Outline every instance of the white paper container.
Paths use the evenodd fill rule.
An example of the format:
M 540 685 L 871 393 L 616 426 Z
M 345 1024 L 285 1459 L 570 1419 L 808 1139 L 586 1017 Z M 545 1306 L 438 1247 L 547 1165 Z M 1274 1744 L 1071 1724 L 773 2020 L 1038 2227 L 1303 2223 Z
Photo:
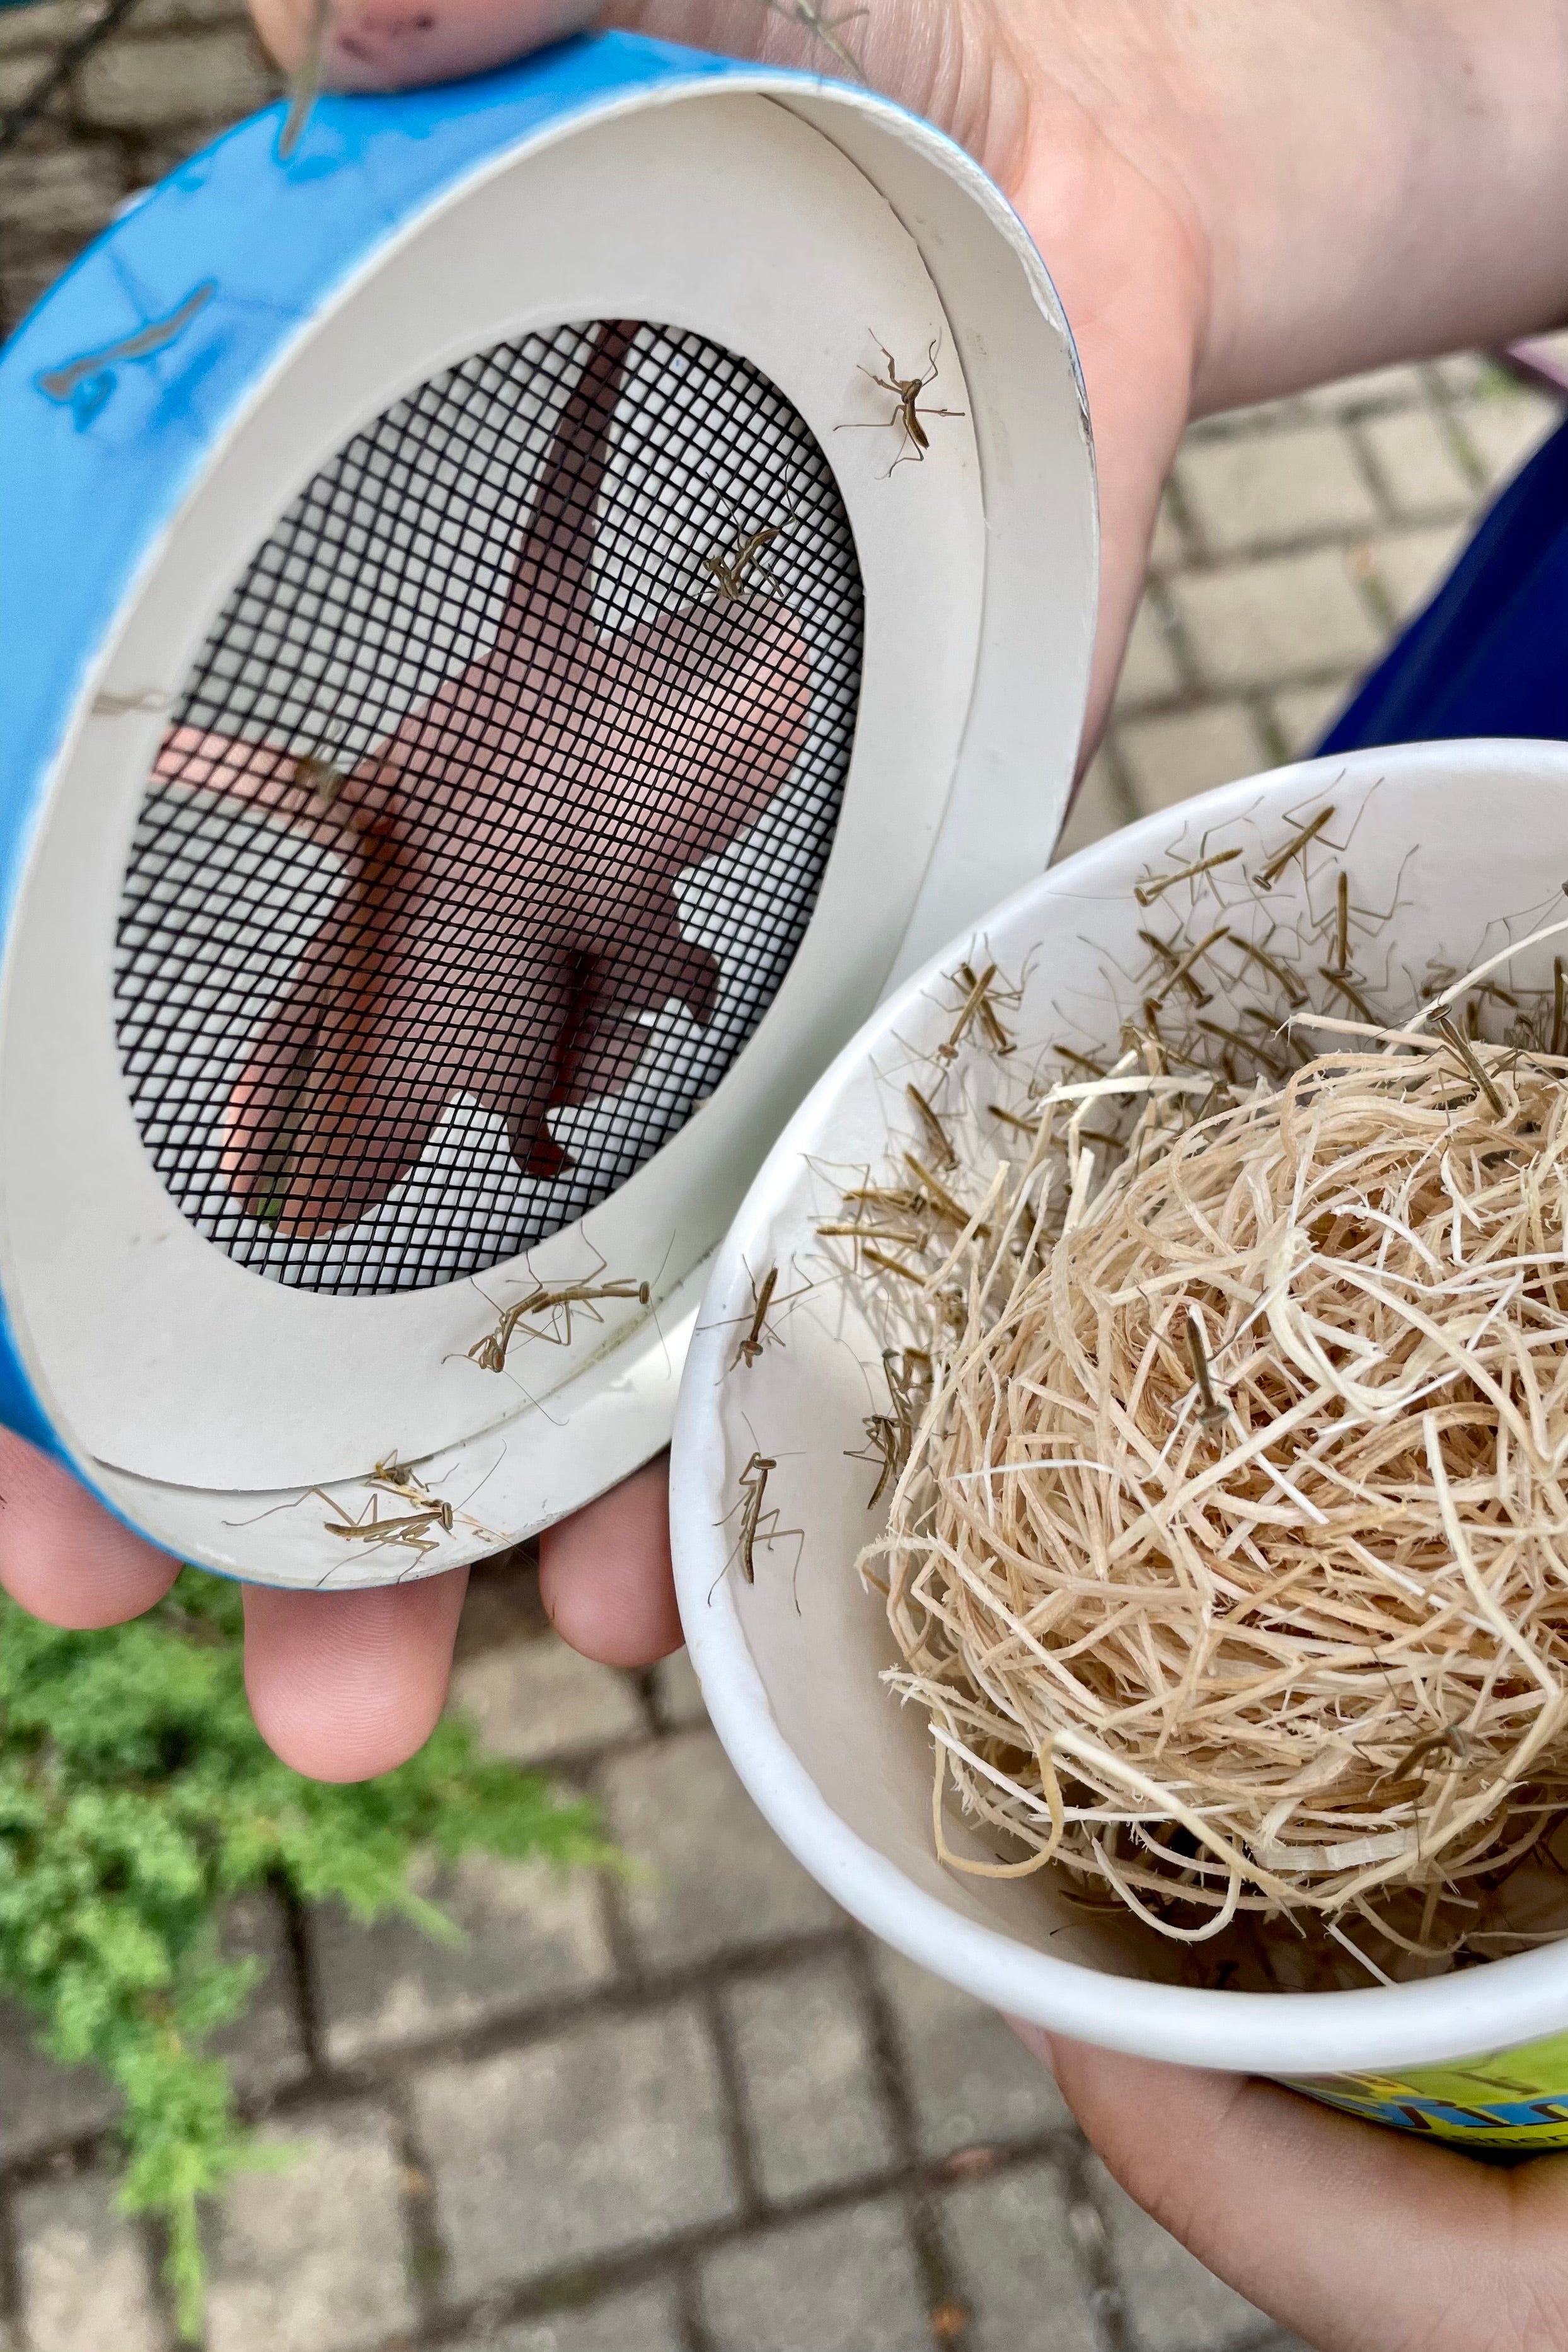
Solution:
M 879 1597 L 860 1586 L 852 1562 L 879 1521 L 868 1514 L 861 1417 L 883 1404 L 879 1339 L 828 1267 L 814 1227 L 836 1209 L 847 1166 L 878 1165 L 910 1124 L 902 1092 L 952 1025 L 955 965 L 993 960 L 1025 995 L 1007 1019 L 1021 1048 L 1115 1038 L 1113 972 L 1139 965 L 1137 877 L 1239 842 L 1250 853 L 1215 879 L 1252 870 L 1327 799 L 1343 858 L 1319 844 L 1268 895 L 1267 916 L 1289 924 L 1328 923 L 1341 862 L 1352 870 L 1357 906 L 1397 912 L 1384 932 L 1408 979 L 1403 983 L 1367 923 L 1359 964 L 1390 1005 L 1414 996 L 1429 956 L 1463 969 L 1562 914 L 1568 862 L 1568 746 L 1472 741 L 1403 747 L 1291 767 L 1210 793 L 1102 841 L 1029 884 L 886 1002 L 815 1087 L 773 1150 L 719 1254 L 684 1376 L 672 1464 L 671 1507 L 677 1578 L 688 1642 L 717 1731 L 755 1802 L 799 1861 L 860 1921 L 919 1963 L 1013 2016 L 1104 2046 L 1166 2061 L 1318 2080 L 1310 2086 L 1364 2115 L 1475 2142 L 1568 2145 L 1568 1944 L 1425 1982 L 1343 1992 L 1279 1995 L 1195 1990 L 1160 1978 L 1151 1938 L 1075 1916 L 1042 1878 L 993 1882 L 945 1872 L 933 1854 L 930 1731 L 917 1709 L 900 1708 L 878 1678 L 895 1655 Z M 765 1499 L 791 1537 L 755 1549 L 756 1583 L 743 1582 L 736 1555 L 738 1475 L 754 1448 L 777 1458 Z M 782 1339 L 749 1367 L 733 1362 L 755 1276 L 776 1263 L 781 1294 L 816 1277 L 773 1322 Z M 1499 979 L 1549 986 L 1556 940 L 1499 968 Z M 1235 919 L 1261 941 L 1264 912 L 1242 883 Z M 973 1097 L 995 1066 L 977 1054 L 964 1082 Z M 948 1839 L 982 1854 L 949 1804 Z

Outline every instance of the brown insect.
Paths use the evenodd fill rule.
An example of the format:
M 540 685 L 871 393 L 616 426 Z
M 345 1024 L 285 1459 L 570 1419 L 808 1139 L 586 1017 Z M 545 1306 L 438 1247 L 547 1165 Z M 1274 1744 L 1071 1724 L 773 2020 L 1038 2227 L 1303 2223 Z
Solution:
M 1308 993 L 1294 972 L 1262 948 L 1237 937 L 1234 942 L 1244 957 L 1258 964 L 1280 988 L 1293 1010 L 1308 1003 Z
M 1468 1736 L 1459 1725 L 1451 1724 L 1412 1743 L 1373 1783 L 1371 1795 L 1385 1781 L 1398 1782 L 1411 1777 L 1416 1765 L 1443 1750 L 1451 1759 L 1451 1768 L 1462 1768 L 1470 1759 L 1470 1746 Z
M 765 1547 L 791 1536 L 804 1543 L 804 1529 L 779 1528 L 777 1507 L 764 1506 L 768 1477 L 778 1466 L 776 1458 L 764 1456 L 755 1449 L 739 1474 L 741 1522 L 736 1547 L 747 1584 L 755 1583 L 754 1550 L 759 1545 Z
M 1507 1107 L 1500 1091 L 1476 1054 L 1470 1041 L 1462 1035 L 1452 1020 L 1445 1016 L 1437 1019 L 1434 1024 L 1458 1057 L 1466 1070 L 1486 1099 L 1495 1117 L 1500 1119 L 1507 1117 Z
M 747 573 L 758 563 L 765 550 L 782 537 L 795 514 L 793 499 L 784 523 L 762 526 L 747 532 L 731 518 L 734 542 L 728 553 L 704 555 L 700 560 L 702 567 L 712 575 L 721 604 L 734 601 L 742 594 Z
M 921 1410 L 932 1378 L 931 1358 L 924 1349 L 885 1350 L 882 1359 L 892 1411 L 866 1416 L 863 1422 L 867 1443 L 864 1448 L 847 1452 L 846 1458 L 868 1461 L 879 1466 L 879 1475 L 867 1507 L 871 1509 L 907 1465 Z
M 1281 1059 L 1263 1045 L 1222 1024 L 1199 1015 L 1196 1020 L 1196 1028 L 1220 1042 L 1238 1048 L 1258 1063 L 1277 1080 L 1282 1080 L 1287 1074 L 1287 1066 Z
M 1228 1417 L 1229 1407 L 1219 1400 L 1214 1388 L 1210 1365 L 1205 1349 L 1200 1323 L 1194 1310 L 1188 1306 L 1185 1314 L 1185 1330 L 1187 1351 L 1199 1397 L 1197 1418 L 1205 1428 L 1215 1427 Z
M 941 1181 L 914 1154 L 906 1151 L 903 1155 L 905 1164 L 915 1177 L 924 1200 L 941 1221 L 962 1232 L 970 1223 L 971 1213 Z M 983 1223 L 976 1227 L 977 1234 L 984 1238 L 989 1234 L 990 1227 Z
M 889 476 L 900 463 L 910 459 L 923 463 L 930 443 L 921 420 L 925 416 L 962 417 L 965 412 L 919 406 L 919 394 L 934 383 L 939 373 L 938 352 L 941 340 L 940 332 L 929 347 L 927 373 L 917 377 L 900 377 L 893 355 L 873 336 L 887 363 L 886 373 L 879 374 L 861 365 L 860 372 L 880 389 L 892 393 L 898 404 L 894 415 L 886 420 L 842 425 L 836 429 L 897 429 L 901 435 L 900 452 L 888 470 Z
M 1060 1060 L 1082 1071 L 1089 1076 L 1100 1077 L 1106 1075 L 1105 1064 L 1064 1044 L 1058 1044 L 1051 1049 Z
M 322 85 L 329 36 L 333 17 L 333 0 L 314 0 L 306 44 L 289 87 L 289 109 L 278 141 L 277 154 L 285 163 L 296 152 Z
M 647 1281 L 615 1280 L 605 1283 L 576 1282 L 538 1288 L 500 1312 L 495 1326 L 466 1351 L 467 1358 L 484 1370 L 499 1373 L 505 1370 L 509 1349 L 521 1326 L 542 1317 L 554 1318 L 554 1328 L 530 1328 L 523 1335 L 563 1346 L 571 1344 L 573 1312 L 583 1312 L 595 1321 L 603 1320 L 596 1311 L 599 1301 L 633 1300 L 645 1307 L 650 1302 L 650 1286 Z
M 748 1369 L 754 1366 L 770 1339 L 782 1346 L 784 1342 L 781 1334 L 768 1328 L 767 1318 L 775 1306 L 780 1308 L 812 1287 L 807 1283 L 781 1297 L 775 1297 L 780 1270 L 775 1264 L 768 1268 L 760 1286 L 750 1276 L 752 1303 L 748 1328 L 737 1345 L 730 1368 L 734 1370 L 743 1363 Z M 746 1322 L 744 1315 L 733 1320 Z
M 1345 974 L 1335 971 L 1328 966 L 1319 967 L 1320 974 L 1344 1001 L 1351 1005 L 1357 1016 L 1373 1027 L 1381 1026 L 1378 1017 L 1363 994 Z
M 949 1036 L 936 1050 L 939 1059 L 952 1060 L 965 1034 L 977 1023 L 993 1050 L 1000 1056 L 1012 1053 L 1015 1043 L 1005 1031 L 995 1007 L 997 967 L 993 961 L 978 976 L 967 962 L 959 964 L 954 978 L 966 993 Z
M 1348 873 L 1342 867 L 1337 877 L 1336 895 L 1335 943 L 1332 969 L 1336 974 L 1342 976 L 1350 971 L 1349 939 L 1349 923 L 1350 910 Z
M 816 0 L 762 0 L 762 5 L 773 14 L 802 26 L 863 84 L 867 78 L 858 59 L 837 37 L 837 28 L 867 16 L 870 12 L 863 5 L 830 18 L 825 16 Z
M 1568 972 L 1561 957 L 1553 960 L 1553 1005 L 1550 1048 L 1552 1056 L 1561 1056 L 1568 1046 Z
M 1169 889 L 1185 880 L 1192 879 L 1240 857 L 1244 852 L 1238 847 L 1233 847 L 1198 859 L 1176 870 L 1151 877 L 1134 887 L 1134 898 L 1139 907 L 1147 908 Z
M 1038 1134 L 1038 1120 L 1029 1120 L 996 1104 L 990 1104 L 985 1107 L 991 1116 L 1033 1139 Z
M 1157 991 L 1143 1001 L 1146 1017 L 1158 1009 L 1173 988 L 1180 986 L 1194 1005 L 1201 1007 L 1211 1001 L 1211 995 L 1194 977 L 1190 968 L 1191 958 L 1183 956 L 1173 946 L 1149 930 L 1141 929 L 1136 935 L 1161 964 L 1165 975 Z
M 906 1086 L 906 1094 L 917 1114 L 932 1152 L 941 1167 L 950 1168 L 957 1164 L 957 1156 L 949 1139 L 942 1118 L 921 1090 L 911 1083 Z
M 344 1541 L 363 1541 L 376 1546 L 387 1544 L 412 1550 L 421 1559 L 437 1548 L 437 1532 L 449 1535 L 454 1528 L 454 1506 L 432 1496 L 428 1502 L 399 1517 L 381 1517 L 378 1495 L 371 1495 L 367 1516 L 351 1519 L 342 1515 L 338 1506 L 320 1488 L 310 1489 L 337 1515 L 324 1521 L 325 1531 Z
M 1293 835 L 1279 852 L 1252 877 L 1258 887 L 1265 890 L 1269 889 L 1289 864 L 1322 831 L 1334 814 L 1334 803 L 1326 805 Z

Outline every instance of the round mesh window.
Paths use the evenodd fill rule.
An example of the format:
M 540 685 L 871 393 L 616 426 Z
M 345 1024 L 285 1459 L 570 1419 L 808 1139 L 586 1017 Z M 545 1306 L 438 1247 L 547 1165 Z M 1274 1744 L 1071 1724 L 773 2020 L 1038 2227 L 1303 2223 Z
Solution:
M 183 1213 L 235 1260 L 289 1285 L 359 1294 L 431 1286 L 492 1266 L 582 1216 L 659 1150 L 722 1077 L 773 998 L 802 938 L 831 846 L 854 730 L 861 651 L 861 590 L 850 530 L 829 466 L 805 422 L 756 368 L 695 333 L 611 320 L 561 328 L 477 354 L 394 404 L 315 476 L 249 562 L 195 661 L 146 790 L 125 877 L 118 940 L 117 1019 L 121 1061 L 144 1146 Z

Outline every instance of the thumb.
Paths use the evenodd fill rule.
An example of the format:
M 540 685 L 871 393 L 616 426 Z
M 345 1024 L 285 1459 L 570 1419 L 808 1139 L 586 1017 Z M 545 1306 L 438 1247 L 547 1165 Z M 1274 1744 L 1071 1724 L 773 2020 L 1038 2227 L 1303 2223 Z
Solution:
M 317 36 L 321 6 L 328 10 L 321 78 L 327 87 L 343 90 L 387 90 L 444 81 L 488 69 L 553 42 L 603 25 L 623 26 L 691 45 L 791 63 L 809 63 L 830 74 L 845 72 L 855 25 L 827 38 L 833 24 L 843 21 L 824 11 L 826 32 L 813 30 L 813 0 L 800 15 L 792 0 L 611 0 L 607 6 L 600 0 L 251 0 L 260 37 L 287 73 L 297 71 Z

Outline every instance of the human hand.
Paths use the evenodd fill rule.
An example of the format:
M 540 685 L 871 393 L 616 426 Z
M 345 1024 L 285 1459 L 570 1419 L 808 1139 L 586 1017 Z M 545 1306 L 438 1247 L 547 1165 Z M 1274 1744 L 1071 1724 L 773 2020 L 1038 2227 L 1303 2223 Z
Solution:
M 1011 196 L 1047 255 L 1078 339 L 1095 419 L 1104 552 L 1100 630 L 1086 749 L 1101 727 L 1138 592 L 1161 486 L 1190 408 L 1267 396 L 1352 367 L 1542 329 L 1568 314 L 1568 250 L 1537 231 L 1568 199 L 1568 143 L 1561 140 L 1568 48 L 1553 0 L 1442 0 L 1391 17 L 1352 0 L 1205 0 L 1176 11 L 1133 0 L 879 0 L 849 33 L 869 79 L 943 124 L 981 159 Z M 463 1584 L 461 1572 L 379 1591 L 333 1596 L 248 1591 L 248 1678 L 258 1721 L 279 1752 L 304 1770 L 342 1779 L 386 1769 L 423 1741 L 442 1702 Z M 109 1517 L 61 1471 L 16 1439 L 0 1435 L 0 1583 L 56 1622 L 106 1624 L 152 1605 L 174 1566 Z M 612 1664 L 647 1661 L 677 1644 L 661 1465 L 655 1465 L 544 1540 L 545 1602 L 567 1640 Z M 338 87 L 390 88 L 477 70 L 593 22 L 591 0 L 340 0 L 326 77 Z M 667 37 L 816 65 L 832 63 L 784 0 L 626 0 L 611 16 Z M 261 31 L 288 68 L 306 46 L 317 0 L 255 0 Z
M 1152 2063 L 1080 2045 L 1019 2024 L 1015 2031 L 1051 2069 L 1089 2139 L 1128 2193 L 1225 2281 L 1321 2352 L 1560 2352 L 1568 2339 L 1568 2156 L 1546 2156 L 1508 2170 L 1478 2164 L 1459 2152 L 1357 2120 L 1263 2080 Z

